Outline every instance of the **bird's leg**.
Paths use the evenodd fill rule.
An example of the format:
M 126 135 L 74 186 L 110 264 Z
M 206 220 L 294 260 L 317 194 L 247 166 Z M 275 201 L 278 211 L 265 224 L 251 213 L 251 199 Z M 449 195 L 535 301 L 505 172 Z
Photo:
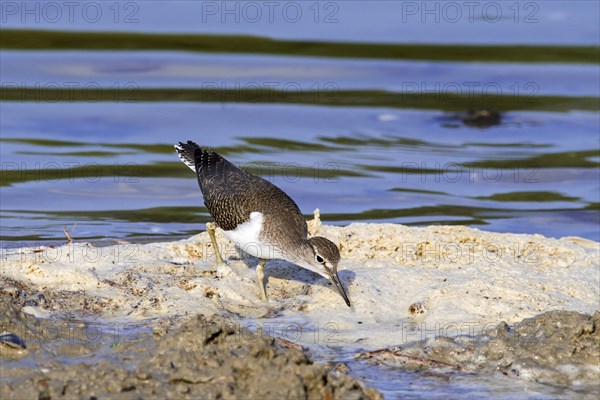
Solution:
M 257 277 L 261 295 L 262 300 L 266 302 L 268 301 L 268 299 L 266 291 L 266 281 L 264 273 L 264 266 L 266 262 L 266 260 L 264 259 L 260 259 L 260 261 L 256 268 Z
M 215 252 L 216 262 L 217 262 L 217 266 L 223 265 L 224 263 L 220 253 L 218 245 L 215 236 L 216 224 L 212 222 L 208 222 L 207 224 L 206 222 L 206 228 L 212 243 Z

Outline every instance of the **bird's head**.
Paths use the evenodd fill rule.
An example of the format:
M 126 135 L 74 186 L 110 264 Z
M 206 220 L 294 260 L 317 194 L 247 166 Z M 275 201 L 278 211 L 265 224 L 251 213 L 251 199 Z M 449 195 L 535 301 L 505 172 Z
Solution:
M 340 258 L 340 253 L 338 247 L 331 241 L 323 237 L 317 237 L 308 238 L 297 261 L 297 265 L 314 272 L 329 279 L 333 284 L 335 288 L 343 298 L 346 304 L 350 307 L 351 305 L 347 295 L 338 275 L 337 268 Z

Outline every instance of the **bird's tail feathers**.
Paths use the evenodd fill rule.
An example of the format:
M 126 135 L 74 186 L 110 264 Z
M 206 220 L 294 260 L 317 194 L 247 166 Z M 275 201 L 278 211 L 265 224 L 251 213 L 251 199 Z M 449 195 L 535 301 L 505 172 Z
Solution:
M 180 143 L 174 146 L 181 161 L 189 167 L 192 171 L 196 172 L 195 155 L 196 150 L 201 150 L 200 146 L 198 146 L 195 142 L 191 141 L 187 141 L 187 143 L 179 142 Z
M 212 166 L 219 164 L 222 165 L 230 165 L 225 159 L 215 152 L 208 148 L 203 148 L 192 141 L 187 141 L 187 143 L 180 142 L 174 146 L 181 161 L 189 167 L 193 172 L 198 172 L 206 168 L 206 170 L 210 170 Z

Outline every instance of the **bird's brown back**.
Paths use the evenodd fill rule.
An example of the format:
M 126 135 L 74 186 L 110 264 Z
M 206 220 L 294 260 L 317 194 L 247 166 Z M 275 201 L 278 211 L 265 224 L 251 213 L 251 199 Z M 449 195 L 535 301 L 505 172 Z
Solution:
M 287 194 L 270 182 L 260 177 L 240 169 L 215 152 L 208 149 L 204 149 L 189 140 L 187 144 L 179 143 L 188 156 L 192 154 L 196 169 L 198 182 L 204 197 L 205 205 L 219 227 L 227 231 L 235 229 L 238 225 L 248 221 L 252 212 L 261 212 L 264 216 L 263 236 L 265 240 L 281 246 L 292 244 L 297 245 L 306 240 L 308 233 L 306 222 L 297 205 Z

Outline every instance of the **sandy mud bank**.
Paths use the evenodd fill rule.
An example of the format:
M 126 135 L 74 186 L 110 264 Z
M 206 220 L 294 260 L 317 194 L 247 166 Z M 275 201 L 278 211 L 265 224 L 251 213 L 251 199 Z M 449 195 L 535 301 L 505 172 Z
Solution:
M 146 398 L 233 399 L 239 398 L 272 399 L 296 398 L 331 399 L 382 399 L 376 390 L 364 387 L 354 379 L 342 374 L 331 372 L 330 366 L 313 364 L 304 352 L 285 342 L 277 341 L 272 337 L 259 336 L 221 318 L 207 319 L 199 314 L 177 328 L 150 332 L 129 332 L 119 340 L 108 326 L 104 333 L 81 321 L 43 320 L 21 312 L 19 304 L 23 301 L 4 292 L 0 299 L 2 306 L 0 324 L 5 331 L 16 332 L 23 342 L 19 345 L 5 342 L 0 345 L 2 365 L 2 380 L 0 384 L 0 394 L 3 399 L 95 398 L 128 399 Z
M 519 379 L 529 380 L 554 386 L 568 388 L 577 393 L 591 397 L 600 395 L 600 388 L 597 384 L 600 380 L 600 312 L 596 312 L 593 316 L 567 311 L 554 311 L 524 320 L 512 326 L 502 323 L 480 335 L 455 337 L 438 337 L 394 347 L 358 354 L 357 358 L 407 371 L 431 371 L 439 373 L 474 373 L 501 374 Z
M 486 374 L 499 372 L 505 376 L 585 389 L 589 383 L 600 379 L 597 362 L 598 315 L 600 292 L 600 245 L 596 242 L 574 237 L 554 239 L 536 235 L 500 234 L 460 226 L 415 228 L 392 224 L 354 224 L 344 227 L 324 226 L 316 219 L 309 223 L 311 233 L 325 236 L 339 244 L 341 250 L 340 277 L 347 289 L 353 306 L 348 308 L 326 280 L 281 260 L 267 262 L 269 303 L 261 302 L 254 269 L 258 260 L 244 256 L 220 235 L 217 240 L 228 265 L 215 268 L 213 250 L 206 232 L 181 241 L 147 244 L 123 243 L 101 247 L 86 243 L 24 248 L 12 247 L 3 249 L 0 285 L 13 298 L 25 298 L 19 311 L 45 321 L 78 321 L 88 336 L 91 328 L 108 333 L 118 330 L 120 336 L 169 333 L 150 347 L 163 348 L 170 342 L 175 355 L 195 348 L 183 340 L 169 339 L 169 334 L 185 335 L 191 324 L 207 324 L 215 318 L 237 324 L 239 332 L 252 331 L 267 339 L 308 348 L 318 360 L 322 354 L 336 354 L 335 359 L 355 359 L 402 368 L 424 369 L 439 366 Z M 123 344 L 101 347 L 90 357 L 87 348 L 81 350 L 80 361 L 98 365 L 112 362 L 112 351 Z M 77 346 L 66 346 L 55 352 L 50 370 L 71 368 L 70 352 L 78 354 Z M 139 363 L 159 368 L 159 360 L 134 356 Z M 573 359 L 546 356 L 560 354 L 561 344 Z M 171 382 L 167 372 L 160 372 L 155 382 Z M 331 387 L 332 392 L 349 390 L 346 383 Z M 121 366 L 123 380 L 135 373 Z M 373 395 L 357 387 L 353 395 Z M 271 355 L 264 362 L 280 366 Z M 324 388 L 335 384 L 328 377 Z M 43 356 L 29 367 L 47 359 Z M 250 352 L 251 345 L 238 352 Z M 27 351 L 34 358 L 34 346 Z M 14 385 L 8 377 L 4 385 Z

